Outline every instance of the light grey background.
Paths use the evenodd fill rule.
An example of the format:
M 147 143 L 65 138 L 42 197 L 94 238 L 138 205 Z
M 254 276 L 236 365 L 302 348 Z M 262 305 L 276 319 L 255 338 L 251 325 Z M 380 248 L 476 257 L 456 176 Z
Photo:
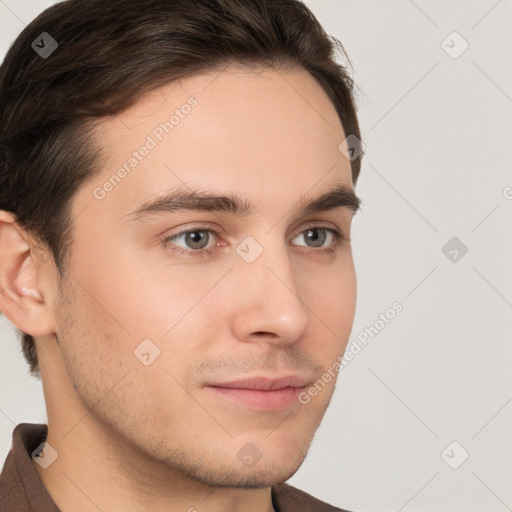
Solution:
M 397 300 L 404 310 L 378 332 L 341 372 L 336 393 L 303 466 L 288 482 L 322 499 L 355 512 L 484 511 L 488 512 L 512 510 L 512 385 L 511 374 L 512 250 L 512 194 L 512 140 L 511 1 L 309 0 L 308 4 L 328 32 L 341 40 L 351 59 L 359 88 L 360 118 L 366 153 L 357 192 L 363 201 L 362 212 L 355 217 L 352 238 L 358 281 L 358 303 L 351 341 L 372 324 Z M 6 457 L 15 423 L 47 421 L 40 382 L 29 377 L 11 326 L 0 317 L 0 462 Z M 2 56 L 21 29 L 51 2 L 0 0 L 0 52 Z M 469 250 L 445 255 L 442 248 L 456 236 Z M 455 470 L 448 464 L 457 465 L 466 451 L 470 457 Z

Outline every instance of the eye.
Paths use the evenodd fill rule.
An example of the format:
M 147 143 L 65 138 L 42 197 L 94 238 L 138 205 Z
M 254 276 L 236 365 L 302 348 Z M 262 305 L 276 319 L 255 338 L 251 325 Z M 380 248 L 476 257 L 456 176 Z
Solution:
M 163 242 L 167 244 L 172 242 L 172 245 L 176 245 L 176 247 L 172 248 L 172 252 L 177 252 L 185 255 L 196 256 L 203 256 L 212 254 L 213 250 L 211 249 L 206 249 L 207 246 L 212 234 L 217 236 L 219 234 L 214 229 L 199 227 L 193 227 L 195 228 L 180 232 L 164 239 Z M 181 239 L 186 244 L 184 248 L 176 244 L 176 241 Z
M 216 251 L 215 248 L 222 245 L 218 243 L 208 248 L 208 243 L 220 234 L 216 230 L 202 226 L 195 226 L 163 239 L 162 242 L 165 246 L 173 246 L 168 250 L 187 256 L 198 257 L 213 256 Z M 307 243 L 298 245 L 304 245 L 317 253 L 333 253 L 337 245 L 349 241 L 349 239 L 335 229 L 325 226 L 312 225 L 301 231 L 292 241 L 304 236 Z M 184 245 L 179 245 L 177 241 L 181 241 Z
M 323 226 L 313 226 L 301 232 L 297 238 L 303 237 L 314 245 L 308 245 L 308 247 L 314 247 L 312 248 L 320 247 L 324 246 L 326 240 L 330 239 L 332 243 L 328 243 L 327 246 L 330 247 L 340 240 L 339 239 L 343 237 L 339 232 L 331 228 Z

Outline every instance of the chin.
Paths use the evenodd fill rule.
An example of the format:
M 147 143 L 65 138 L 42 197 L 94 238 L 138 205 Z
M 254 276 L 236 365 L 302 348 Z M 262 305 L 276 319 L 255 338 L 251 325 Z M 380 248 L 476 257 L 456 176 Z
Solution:
M 283 466 L 280 462 L 263 465 L 260 460 L 258 469 L 255 467 L 242 470 L 238 467 L 225 468 L 205 467 L 205 466 L 189 475 L 204 484 L 215 487 L 232 488 L 259 489 L 271 487 L 286 481 L 297 472 L 301 465 L 302 461 L 292 467 L 289 465 Z
M 283 453 L 278 450 L 265 449 L 260 458 L 252 460 L 247 464 L 243 463 L 243 455 L 236 452 L 227 454 L 225 450 L 216 453 L 206 451 L 170 456 L 161 461 L 169 466 L 187 476 L 208 486 L 252 489 L 267 488 L 286 481 L 298 471 L 306 456 L 309 448 L 309 443 L 298 447 L 291 447 Z

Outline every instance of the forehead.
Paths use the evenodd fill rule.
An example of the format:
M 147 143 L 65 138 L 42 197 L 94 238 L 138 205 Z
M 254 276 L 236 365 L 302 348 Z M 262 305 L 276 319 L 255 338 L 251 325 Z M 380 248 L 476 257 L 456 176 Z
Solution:
M 105 158 L 104 171 L 85 192 L 94 207 L 110 208 L 122 213 L 135 208 L 140 202 L 176 187 L 191 186 L 252 197 L 258 202 L 264 197 L 268 204 L 262 204 L 262 209 L 303 194 L 310 190 L 313 195 L 327 189 L 334 181 L 352 187 L 350 163 L 338 148 L 345 136 L 335 108 L 321 87 L 309 73 L 300 68 L 285 71 L 261 68 L 248 71 L 237 67 L 230 67 L 220 71 L 210 71 L 172 82 L 145 95 L 126 111 L 103 121 L 97 128 L 95 138 Z M 103 201 L 92 201 L 94 188 L 106 185 L 107 192 Z

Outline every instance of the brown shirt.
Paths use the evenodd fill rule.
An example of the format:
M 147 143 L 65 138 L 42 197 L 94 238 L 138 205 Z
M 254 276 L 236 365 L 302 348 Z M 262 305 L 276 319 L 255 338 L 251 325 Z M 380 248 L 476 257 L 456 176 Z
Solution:
M 6 458 L 0 478 L 0 512 L 60 512 L 45 487 L 32 463 L 31 454 L 40 444 L 46 440 L 47 424 L 37 424 L 21 423 L 14 428 L 12 447 Z M 271 491 L 272 501 L 276 512 L 349 512 L 325 503 L 298 489 L 286 483 L 282 483 L 272 487 Z

